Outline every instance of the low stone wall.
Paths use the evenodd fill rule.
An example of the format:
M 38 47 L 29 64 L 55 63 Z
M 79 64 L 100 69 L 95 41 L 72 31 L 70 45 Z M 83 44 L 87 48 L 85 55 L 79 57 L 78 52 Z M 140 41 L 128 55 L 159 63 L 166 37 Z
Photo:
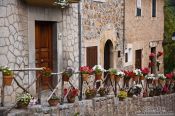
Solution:
M 134 116 L 153 113 L 163 115 L 161 114 L 166 114 L 168 113 L 172 115 L 172 116 L 175 115 L 175 93 L 171 94 L 165 95 L 151 97 L 143 98 L 128 98 L 124 101 L 118 101 L 118 99 L 113 96 L 102 97 L 98 97 L 91 100 L 86 100 L 78 101 L 72 104 L 68 104 L 66 103 L 57 107 L 50 107 L 38 105 L 32 106 L 25 110 L 13 110 L 7 115 L 10 116 L 22 116 L 26 115 L 31 116 L 76 116 L 76 113 L 80 115 L 81 116 Z

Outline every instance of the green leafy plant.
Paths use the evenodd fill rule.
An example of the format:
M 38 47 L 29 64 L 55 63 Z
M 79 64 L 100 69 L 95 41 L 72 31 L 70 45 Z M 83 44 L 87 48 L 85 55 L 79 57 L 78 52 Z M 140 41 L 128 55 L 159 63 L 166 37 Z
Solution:
M 7 67 L 1 67 L 2 72 L 4 76 L 11 76 L 13 73 L 11 69 Z
M 28 105 L 30 101 L 32 98 L 31 94 L 27 93 L 24 93 L 17 95 L 16 99 L 18 103 L 19 102 L 25 105 Z
M 61 99 L 57 96 L 55 95 L 51 95 L 53 96 L 49 99 L 55 100 L 59 100 Z
M 113 68 L 110 68 L 109 70 L 110 74 L 112 74 L 116 75 L 117 74 L 117 70 Z
M 100 66 L 102 65 L 96 65 L 92 68 L 95 74 L 97 74 L 101 73 L 105 70 Z
M 91 98 L 95 97 L 96 95 L 96 89 L 92 88 L 90 88 L 86 90 L 85 93 L 85 94 L 88 99 Z
M 119 98 L 124 98 L 124 100 L 127 96 L 127 92 L 122 89 L 121 89 L 118 95 Z
M 63 72 L 63 76 L 71 77 L 73 75 L 74 71 L 72 68 L 68 68 Z

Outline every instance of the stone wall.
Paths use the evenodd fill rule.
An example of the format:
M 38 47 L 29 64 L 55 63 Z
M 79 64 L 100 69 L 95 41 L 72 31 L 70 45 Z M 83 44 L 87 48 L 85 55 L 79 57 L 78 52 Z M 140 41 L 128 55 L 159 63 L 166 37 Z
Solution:
M 21 68 L 28 67 L 28 41 L 27 37 L 28 31 L 27 32 L 28 26 L 27 24 L 28 20 L 28 14 L 25 3 L 24 5 L 20 0 L 1 0 L 0 3 L 0 66 L 7 66 L 13 69 L 17 69 Z M 16 93 L 20 93 L 22 90 L 18 87 L 14 81 L 13 81 L 11 86 L 7 86 L 4 88 L 5 92 L 5 104 L 11 104 L 15 99 Z M 28 73 L 20 72 L 15 72 L 16 78 L 19 82 L 21 85 L 22 83 L 24 87 L 26 87 L 29 81 Z
M 117 51 L 121 51 L 121 57 L 123 53 L 123 0 L 83 0 L 82 3 L 82 44 L 83 42 L 82 48 L 83 46 L 82 53 L 82 64 L 86 66 L 86 49 L 87 47 L 96 46 L 98 47 L 98 64 L 102 65 L 104 68 L 104 50 L 105 44 L 107 40 L 111 40 L 112 44 L 113 44 L 112 48 L 113 56 L 113 60 L 112 58 L 113 65 L 110 66 L 112 67 L 121 68 L 122 66 L 122 57 L 118 58 L 116 53 Z
M 13 110 L 7 115 L 10 116 L 21 116 L 25 114 L 25 115 L 46 116 L 51 116 L 49 115 L 56 116 L 75 116 L 76 113 L 79 113 L 80 116 L 130 116 L 149 115 L 153 114 L 158 115 L 166 115 L 173 116 L 175 113 L 175 103 L 174 105 L 175 99 L 175 94 L 167 94 L 169 95 L 164 95 L 151 97 L 143 98 L 128 98 L 124 101 L 118 101 L 118 99 L 113 96 L 102 97 L 91 99 L 93 100 L 87 100 L 79 101 L 75 103 L 71 104 L 67 104 L 61 105 L 57 107 L 50 107 L 34 106 L 27 108 L 29 109 L 24 111 L 22 110 Z
M 129 65 L 133 65 L 133 68 L 135 68 L 135 50 L 141 49 L 142 51 L 142 65 L 143 67 L 147 67 L 148 66 L 149 56 L 148 58 L 150 51 L 151 53 L 151 48 L 149 44 L 150 44 L 151 41 L 155 41 L 156 45 L 156 51 L 163 51 L 162 44 L 164 29 L 164 11 L 163 13 L 164 0 L 157 0 L 156 11 L 156 17 L 152 17 L 152 0 L 142 0 L 141 7 L 142 11 L 141 12 L 141 16 L 136 16 L 136 0 L 125 0 L 125 38 L 127 45 L 126 43 L 126 48 L 129 48 L 129 46 L 132 50 L 132 63 Z M 159 72 L 163 72 L 163 64 L 161 64 L 160 67 L 161 71 Z M 158 59 L 162 62 L 163 62 L 163 58 Z

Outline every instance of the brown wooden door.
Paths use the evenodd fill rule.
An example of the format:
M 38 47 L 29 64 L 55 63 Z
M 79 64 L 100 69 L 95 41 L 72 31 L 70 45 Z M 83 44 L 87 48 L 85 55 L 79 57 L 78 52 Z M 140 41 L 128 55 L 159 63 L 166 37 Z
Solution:
M 142 50 L 140 49 L 141 50 L 136 50 L 135 53 L 135 68 L 138 69 L 142 68 Z
M 48 22 L 44 22 L 36 21 L 35 26 L 35 49 L 36 53 L 35 51 L 36 63 L 36 67 L 50 67 L 48 68 L 53 69 L 52 58 L 52 23 Z M 48 89 L 48 84 L 52 85 L 51 84 L 52 78 L 51 78 L 48 80 L 44 79 L 46 78 L 41 78 L 45 81 L 41 81 L 42 87 L 44 89 Z M 39 83 L 39 82 L 40 81 L 36 82 Z
M 87 66 L 94 67 L 92 66 L 97 65 L 97 46 L 92 46 L 94 47 L 87 47 L 86 52 L 86 60 L 87 62 L 86 61 Z

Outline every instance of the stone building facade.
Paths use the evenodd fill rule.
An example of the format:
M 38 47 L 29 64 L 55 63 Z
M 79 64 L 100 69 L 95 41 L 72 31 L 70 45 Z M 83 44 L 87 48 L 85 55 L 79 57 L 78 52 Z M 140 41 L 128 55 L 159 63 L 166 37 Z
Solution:
M 123 41 L 123 5 L 123 0 L 95 0 L 91 1 L 87 0 L 82 0 L 80 5 L 81 7 L 81 25 L 78 25 L 78 3 L 70 4 L 68 8 L 62 9 L 56 7 L 31 5 L 26 3 L 22 0 L 0 0 L 0 11 L 1 9 L 0 18 L 0 66 L 7 66 L 13 69 L 32 68 L 37 67 L 37 52 L 36 45 L 37 47 L 36 39 L 38 35 L 36 30 L 39 29 L 35 26 L 38 24 L 46 25 L 50 23 L 53 30 L 52 34 L 53 56 L 51 60 L 53 60 L 53 72 L 60 72 L 67 67 L 71 67 L 77 72 L 79 68 L 79 27 L 81 26 L 82 58 L 81 65 L 87 65 L 86 60 L 86 47 L 97 46 L 98 50 L 98 61 L 96 64 L 104 65 L 104 50 L 105 44 L 109 39 L 110 47 L 107 48 L 111 52 L 109 55 L 112 61 L 110 64 L 111 67 L 117 67 L 121 68 L 122 64 L 122 58 L 117 58 L 117 51 L 121 51 L 121 55 L 122 57 Z M 12 86 L 5 86 L 4 91 L 4 105 L 8 106 L 15 102 L 16 95 L 23 91 L 20 87 L 19 88 L 13 79 Z M 35 81 L 36 77 L 36 71 L 15 71 L 14 73 L 17 81 L 24 87 L 26 87 Z M 37 96 L 37 83 L 34 83 L 29 89 L 33 96 Z M 74 77 L 71 81 L 78 87 L 78 79 Z M 58 82 L 56 78 L 52 82 L 56 84 Z M 2 78 L 1 80 L 1 91 L 2 89 Z M 44 28 L 40 27 L 40 31 Z M 2 94 L 0 94 L 0 98 L 2 98 Z M 40 42 L 41 44 L 44 40 Z M 42 58 L 40 62 L 42 62 Z
M 157 53 L 159 51 L 163 51 L 162 44 L 164 29 L 164 14 L 163 10 L 164 4 L 164 0 L 125 0 L 125 26 L 124 30 L 125 36 L 125 40 L 126 44 L 125 47 L 125 51 L 128 55 L 128 62 L 124 61 L 124 66 L 127 67 L 133 68 L 137 68 L 137 62 L 141 62 L 140 66 L 143 67 L 148 67 L 149 61 L 149 54 L 151 53 L 151 49 Z M 157 60 L 160 60 L 161 64 L 160 65 L 160 70 L 159 72 L 163 73 L 163 58 L 161 57 Z M 137 6 L 139 10 L 140 8 L 142 13 L 138 14 L 137 13 Z M 140 56 L 139 52 L 141 52 Z M 141 61 L 140 59 L 139 57 L 141 57 Z

